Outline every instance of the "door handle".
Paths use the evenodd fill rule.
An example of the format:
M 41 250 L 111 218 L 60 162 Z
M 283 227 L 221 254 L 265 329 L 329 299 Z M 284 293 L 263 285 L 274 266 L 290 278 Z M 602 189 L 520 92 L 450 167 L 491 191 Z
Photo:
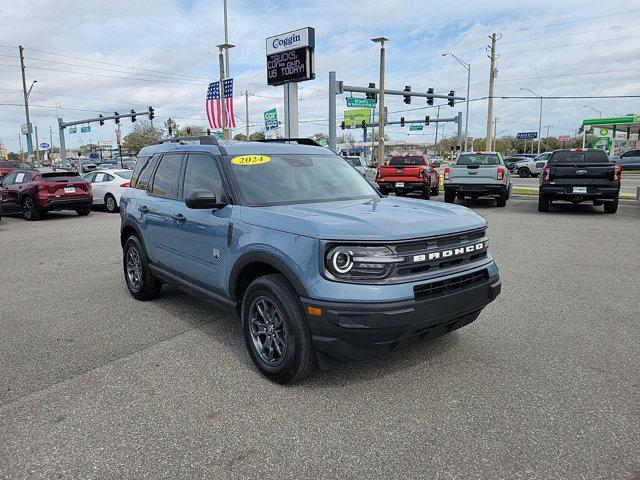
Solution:
M 145 205 L 143 205 L 138 207 L 138 211 L 142 213 L 147 213 L 149 212 L 149 208 Z
M 184 215 L 180 214 L 171 214 L 170 217 L 173 220 L 180 223 L 184 223 L 187 219 Z

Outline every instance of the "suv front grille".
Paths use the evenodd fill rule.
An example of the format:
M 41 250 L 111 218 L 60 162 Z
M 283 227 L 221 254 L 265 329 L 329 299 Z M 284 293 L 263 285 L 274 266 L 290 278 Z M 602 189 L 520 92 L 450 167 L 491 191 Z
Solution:
M 433 282 L 428 284 L 420 285 L 414 287 L 414 296 L 416 300 L 422 300 L 427 298 L 431 298 L 444 295 L 483 283 L 489 278 L 488 271 L 484 269 L 479 271 L 440 281 Z

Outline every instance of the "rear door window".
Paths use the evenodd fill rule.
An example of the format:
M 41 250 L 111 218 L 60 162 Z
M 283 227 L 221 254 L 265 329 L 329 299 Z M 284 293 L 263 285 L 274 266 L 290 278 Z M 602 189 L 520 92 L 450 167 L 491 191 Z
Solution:
M 184 154 L 165 154 L 162 157 L 155 173 L 151 190 L 151 194 L 162 197 L 171 198 L 178 198 L 179 190 L 179 182 Z

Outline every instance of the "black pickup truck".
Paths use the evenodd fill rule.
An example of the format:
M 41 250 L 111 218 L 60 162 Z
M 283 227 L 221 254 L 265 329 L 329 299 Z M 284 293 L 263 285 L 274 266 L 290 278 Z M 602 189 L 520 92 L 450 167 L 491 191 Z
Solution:
M 562 200 L 576 204 L 586 201 L 593 201 L 593 205 L 604 205 L 604 212 L 613 214 L 617 211 L 622 169 L 616 164 L 611 162 L 604 151 L 596 149 L 560 149 L 552 153 L 540 177 L 540 184 L 538 210 L 542 212 L 547 212 L 552 201 Z

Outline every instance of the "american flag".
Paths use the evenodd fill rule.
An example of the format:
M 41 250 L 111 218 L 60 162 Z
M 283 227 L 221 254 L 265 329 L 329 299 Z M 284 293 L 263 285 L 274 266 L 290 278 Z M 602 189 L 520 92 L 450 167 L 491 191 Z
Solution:
M 222 123 L 222 117 L 219 82 L 213 82 L 209 84 L 207 92 L 205 108 L 209 123 L 212 128 L 223 128 Z M 233 106 L 233 79 L 224 79 L 224 89 L 226 117 L 226 123 L 225 128 L 236 128 Z

